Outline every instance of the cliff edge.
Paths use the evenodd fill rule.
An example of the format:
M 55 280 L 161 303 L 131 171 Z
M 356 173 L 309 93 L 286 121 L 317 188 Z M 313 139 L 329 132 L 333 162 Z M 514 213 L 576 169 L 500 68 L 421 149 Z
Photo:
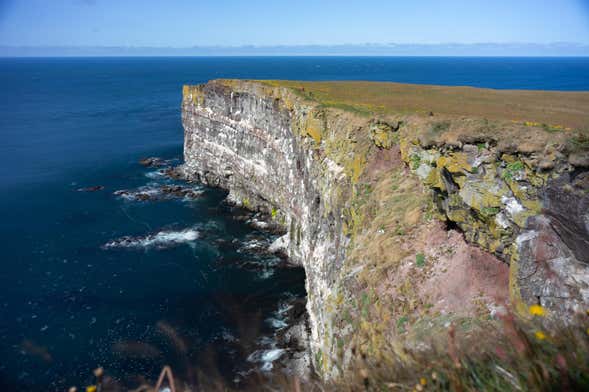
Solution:
M 547 310 L 550 322 L 569 322 L 589 304 L 589 93 L 502 91 L 468 88 L 353 82 L 315 83 L 305 82 L 217 80 L 198 86 L 183 86 L 182 119 L 185 131 L 183 172 L 187 178 L 228 189 L 230 202 L 267 213 L 288 232 L 273 245 L 305 268 L 313 365 L 326 379 L 337 375 L 357 351 L 378 358 L 390 335 L 407 336 L 434 331 L 436 326 L 458 319 L 479 320 L 492 318 L 511 306 L 523 314 L 530 305 L 538 304 Z M 390 348 L 402 355 L 402 347 Z

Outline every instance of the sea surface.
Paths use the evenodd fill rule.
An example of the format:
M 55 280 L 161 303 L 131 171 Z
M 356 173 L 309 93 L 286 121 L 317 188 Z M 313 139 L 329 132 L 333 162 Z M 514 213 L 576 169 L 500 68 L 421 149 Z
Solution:
M 181 85 L 219 78 L 326 80 L 367 80 L 484 87 L 504 89 L 589 90 L 589 58 L 415 58 L 306 57 L 220 58 L 78 58 L 0 59 L 0 390 L 5 391 L 51 391 L 92 382 L 91 370 L 102 365 L 107 373 L 130 385 L 141 375 L 153 381 L 164 364 L 171 364 L 179 376 L 190 378 L 196 366 L 218 369 L 232 380 L 249 367 L 269 368 L 273 363 L 255 360 L 274 349 L 272 335 L 282 326 L 281 311 L 290 299 L 304 296 L 304 272 L 300 269 L 282 267 L 281 260 L 263 251 L 276 236 L 259 230 L 245 222 L 244 213 L 223 203 L 225 192 L 191 183 L 191 197 L 164 196 L 148 201 L 114 193 L 123 189 L 156 193 L 163 185 L 182 184 L 161 175 L 158 168 L 145 168 L 137 163 L 141 157 L 159 156 L 167 166 L 181 163 L 183 134 L 180 117 Z M 105 187 L 94 191 L 78 191 L 91 186 Z

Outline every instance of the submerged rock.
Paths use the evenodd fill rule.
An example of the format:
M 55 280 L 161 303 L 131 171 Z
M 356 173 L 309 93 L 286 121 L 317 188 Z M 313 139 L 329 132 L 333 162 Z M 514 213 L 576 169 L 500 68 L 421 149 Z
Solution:
M 142 166 L 149 167 L 156 167 L 167 166 L 167 162 L 164 160 L 158 157 L 147 157 L 139 160 L 139 162 Z
M 114 195 L 128 200 L 145 201 L 152 201 L 176 198 L 187 199 L 191 200 L 199 198 L 204 192 L 202 189 L 195 187 L 190 187 L 179 185 L 161 185 L 150 185 L 139 188 L 135 190 L 119 190 L 114 192 Z
M 79 188 L 76 190 L 79 192 L 94 192 L 104 190 L 105 187 L 101 185 L 96 185 L 98 186 L 94 186 Z

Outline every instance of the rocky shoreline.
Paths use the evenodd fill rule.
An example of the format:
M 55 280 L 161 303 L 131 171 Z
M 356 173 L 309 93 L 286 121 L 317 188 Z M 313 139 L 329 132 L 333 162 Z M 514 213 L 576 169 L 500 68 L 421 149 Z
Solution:
M 309 344 L 310 328 L 308 316 L 306 309 L 306 298 L 292 298 L 281 305 L 277 312 L 279 319 L 271 349 L 261 348 L 250 355 L 250 362 L 262 364 L 261 370 L 262 374 L 275 372 L 304 381 L 309 380 L 313 375 L 312 367 L 311 352 Z M 249 253 L 277 256 L 282 262 L 275 267 L 282 268 L 300 267 L 300 265 L 289 260 L 286 250 L 281 243 L 281 238 L 286 232 L 284 225 L 278 221 L 270 214 L 260 211 L 254 211 L 248 208 L 228 195 L 224 202 L 232 206 L 235 220 L 240 221 L 262 232 L 279 236 L 276 240 L 270 243 L 258 242 L 254 239 L 244 250 Z M 155 201 L 170 198 L 193 199 L 199 197 L 202 193 L 199 183 L 189 176 L 184 176 L 184 170 L 182 166 L 170 166 L 167 161 L 158 157 L 151 157 L 140 160 L 140 164 L 146 167 L 154 167 L 159 168 L 158 173 L 173 180 L 183 181 L 188 185 L 163 185 L 156 188 L 115 191 L 114 195 L 130 200 L 141 201 Z M 153 240 L 158 236 L 152 236 L 148 238 L 123 238 L 105 244 L 105 248 L 122 247 L 129 246 L 139 241 Z M 248 266 L 256 269 L 264 268 L 258 264 Z M 206 240 L 206 232 L 202 235 Z M 246 380 L 249 372 L 245 372 Z M 248 268 L 247 264 L 240 267 Z

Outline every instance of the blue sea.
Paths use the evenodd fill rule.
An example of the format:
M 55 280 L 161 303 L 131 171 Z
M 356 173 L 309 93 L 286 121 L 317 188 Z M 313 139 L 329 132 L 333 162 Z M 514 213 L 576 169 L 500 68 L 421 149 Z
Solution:
M 514 89 L 589 90 L 589 58 L 415 58 L 304 57 L 220 58 L 76 58 L 0 59 L 0 236 L 1 240 L 0 299 L 0 391 L 42 391 L 65 390 L 71 385 L 84 386 L 92 381 L 91 371 L 99 365 L 125 385 L 138 385 L 142 376 L 153 382 L 163 365 L 170 364 L 178 376 L 189 381 L 198 376 L 197 368 L 218 370 L 230 382 L 250 367 L 272 366 L 252 361 L 251 353 L 273 349 L 272 337 L 281 326 L 281 311 L 292 299 L 304 297 L 304 271 L 286 267 L 281 259 L 262 251 L 275 236 L 247 224 L 248 213 L 224 204 L 225 191 L 189 184 L 193 197 L 160 196 L 151 201 L 133 197 L 133 192 L 157 194 L 162 186 L 187 186 L 160 173 L 161 168 L 181 163 L 183 135 L 180 117 L 182 84 L 202 83 L 215 78 L 326 80 L 366 80 Z M 164 167 L 144 167 L 137 162 L 147 156 L 161 157 Z M 121 189 L 132 193 L 114 194 Z

